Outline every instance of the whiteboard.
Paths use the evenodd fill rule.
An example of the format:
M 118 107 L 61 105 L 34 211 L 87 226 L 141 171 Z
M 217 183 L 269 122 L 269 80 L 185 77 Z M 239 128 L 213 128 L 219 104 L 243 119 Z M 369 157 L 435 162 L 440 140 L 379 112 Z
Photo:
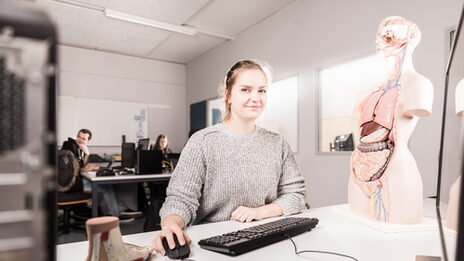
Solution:
M 78 97 L 63 96 L 59 96 L 58 101 L 58 120 L 57 124 L 58 130 L 58 143 L 59 145 L 69 137 L 75 138 L 79 130 L 83 128 L 89 129 L 92 133 L 91 146 L 121 146 L 121 136 L 126 134 L 126 141 L 131 142 L 136 142 L 138 137 L 148 137 L 148 104 L 108 100 L 82 98 Z
M 286 140 L 294 153 L 298 152 L 298 83 L 298 76 L 294 76 L 280 81 L 274 82 L 269 86 L 267 93 L 267 102 L 265 111 L 257 121 L 257 125 L 280 133 Z

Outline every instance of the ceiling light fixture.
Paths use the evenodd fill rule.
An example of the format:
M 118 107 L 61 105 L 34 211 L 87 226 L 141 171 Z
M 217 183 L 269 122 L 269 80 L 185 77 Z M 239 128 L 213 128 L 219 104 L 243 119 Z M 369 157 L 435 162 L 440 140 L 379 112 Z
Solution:
M 107 17 L 119 20 L 133 23 L 152 27 L 169 31 L 190 35 L 194 35 L 198 32 L 195 28 L 188 26 L 181 26 L 151 19 L 139 16 L 121 12 L 106 8 L 104 12 Z
M 216 37 L 221 38 L 228 40 L 234 40 L 235 38 L 235 37 L 219 33 L 217 33 L 202 29 L 198 28 L 196 28 L 197 32 L 200 33 Z

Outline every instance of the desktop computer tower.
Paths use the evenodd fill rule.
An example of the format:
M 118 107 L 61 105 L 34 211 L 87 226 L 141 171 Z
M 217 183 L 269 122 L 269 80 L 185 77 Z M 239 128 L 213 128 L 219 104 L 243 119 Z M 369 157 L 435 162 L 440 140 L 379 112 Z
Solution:
M 134 168 L 135 166 L 136 160 L 135 147 L 135 143 L 127 143 L 123 142 L 121 148 L 121 167 L 126 168 Z
M 0 200 L 0 260 L 55 260 L 56 236 L 56 124 L 55 109 L 56 93 L 55 80 L 56 58 L 56 45 L 57 41 L 54 27 L 47 15 L 39 10 L 15 6 L 7 2 L 0 2 Z

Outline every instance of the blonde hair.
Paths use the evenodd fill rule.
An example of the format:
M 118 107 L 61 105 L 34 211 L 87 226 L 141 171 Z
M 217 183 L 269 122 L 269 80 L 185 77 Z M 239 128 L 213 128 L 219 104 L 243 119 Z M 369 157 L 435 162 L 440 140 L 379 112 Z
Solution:
M 261 70 L 266 77 L 267 82 L 268 86 L 271 82 L 271 67 L 266 63 L 261 61 L 255 60 L 246 59 L 237 62 L 230 68 L 225 76 L 223 81 L 218 89 L 219 95 L 222 99 L 222 104 L 221 108 L 222 116 L 222 121 L 226 121 L 230 119 L 231 115 L 231 105 L 227 101 L 231 94 L 232 88 L 240 72 L 244 70 L 256 69 Z

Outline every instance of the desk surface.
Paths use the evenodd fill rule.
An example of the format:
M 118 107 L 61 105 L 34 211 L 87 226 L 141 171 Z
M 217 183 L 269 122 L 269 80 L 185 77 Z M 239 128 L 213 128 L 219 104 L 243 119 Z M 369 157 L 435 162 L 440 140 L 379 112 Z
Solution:
M 155 178 L 164 179 L 169 178 L 171 177 L 171 173 L 164 173 L 146 174 L 134 175 L 136 174 L 126 175 L 104 176 L 97 177 L 96 175 L 96 171 L 90 171 L 88 172 L 82 172 L 81 175 L 85 178 L 93 182 L 103 181 L 124 180 L 130 181 L 132 180 L 147 179 L 151 179 Z
M 316 228 L 309 232 L 298 235 L 293 238 L 299 250 L 322 250 L 340 253 L 352 256 L 361 261 L 403 261 L 414 261 L 417 255 L 441 256 L 441 248 L 438 229 L 429 231 L 392 233 L 384 233 L 361 224 L 336 213 L 330 206 L 308 210 L 296 216 L 316 217 L 320 220 Z M 288 239 L 241 255 L 236 257 L 232 257 L 202 249 L 197 244 L 200 239 L 256 225 L 276 219 L 276 218 L 261 221 L 248 223 L 242 223 L 234 221 L 229 221 L 193 226 L 185 229 L 192 240 L 190 259 L 198 261 L 219 260 L 244 260 L 248 261 L 265 260 L 283 260 L 287 261 L 294 260 L 322 260 L 333 261 L 352 260 L 346 258 L 330 255 L 325 255 L 313 253 L 304 253 L 299 256 L 295 255 L 293 245 Z M 84 260 L 88 250 L 88 241 L 58 245 L 57 250 L 57 261 L 63 261 Z M 159 231 L 150 232 L 123 236 L 124 242 L 140 245 L 149 245 Z M 168 257 L 153 254 L 150 260 L 169 260 Z

